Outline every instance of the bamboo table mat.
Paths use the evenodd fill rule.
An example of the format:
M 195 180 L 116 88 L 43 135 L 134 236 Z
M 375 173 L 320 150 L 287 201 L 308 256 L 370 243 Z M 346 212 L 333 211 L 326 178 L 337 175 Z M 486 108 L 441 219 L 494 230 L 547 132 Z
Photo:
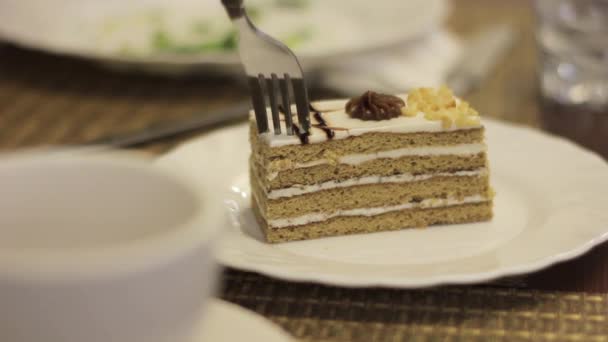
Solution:
M 608 294 L 594 294 L 538 291 L 480 286 L 465 286 L 418 290 L 364 289 L 349 289 L 310 284 L 289 283 L 249 273 L 228 270 L 225 276 L 226 281 L 222 297 L 266 316 L 300 339 L 310 341 L 608 341 Z
M 576 261 L 528 277 L 508 279 L 500 282 L 473 286 L 454 286 L 420 290 L 371 289 L 350 289 L 312 284 L 286 282 L 251 273 L 229 270 L 224 271 L 221 297 L 251 309 L 271 319 L 299 339 L 311 341 L 608 341 L 608 253 L 605 245 Z M 110 134 L 129 132 L 154 124 L 161 124 L 214 110 L 244 98 L 248 94 L 245 89 L 233 81 L 216 79 L 176 79 L 114 73 L 81 61 L 22 50 L 8 46 L 0 47 L 0 152 L 27 147 L 79 144 Z M 531 16 L 523 1 L 511 3 L 492 1 L 482 6 L 472 0 L 462 0 L 450 24 L 457 32 L 465 34 L 482 25 L 501 20 L 515 25 L 524 31 L 517 47 L 491 78 L 468 98 L 481 112 L 510 121 L 535 126 L 541 125 L 534 80 L 534 41 L 527 30 L 531 30 Z M 188 135 L 143 147 L 148 153 L 159 154 L 194 135 Z M 322 91 L 313 98 L 329 95 Z

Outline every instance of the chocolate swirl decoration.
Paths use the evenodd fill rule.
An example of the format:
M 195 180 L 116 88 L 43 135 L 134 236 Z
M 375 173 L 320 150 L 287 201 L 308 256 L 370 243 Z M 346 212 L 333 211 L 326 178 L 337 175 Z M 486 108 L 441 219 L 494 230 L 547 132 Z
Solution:
M 366 91 L 362 96 L 353 98 L 346 103 L 346 111 L 351 117 L 367 121 L 368 120 L 373 120 L 377 121 L 382 120 L 388 120 L 397 117 L 401 115 L 401 108 L 405 106 L 405 102 L 401 98 L 391 95 L 382 94 L 371 91 Z
M 328 127 L 327 123 L 323 117 L 321 111 L 317 109 L 311 104 L 309 104 L 309 110 L 314 113 L 313 114 L 314 119 L 317 121 L 317 124 L 314 124 L 313 127 L 316 127 L 324 131 L 328 140 L 334 139 L 335 135 L 335 131 L 329 127 Z

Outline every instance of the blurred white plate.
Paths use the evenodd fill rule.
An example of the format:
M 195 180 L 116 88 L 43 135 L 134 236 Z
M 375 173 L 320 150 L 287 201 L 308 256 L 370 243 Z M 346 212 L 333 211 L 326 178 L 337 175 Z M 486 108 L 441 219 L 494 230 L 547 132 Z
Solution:
M 0 2 L 0 38 L 20 46 L 56 53 L 92 59 L 111 66 L 127 68 L 140 68 L 147 71 L 173 73 L 199 71 L 221 73 L 238 71 L 238 56 L 233 52 L 221 52 L 158 53 L 149 49 L 161 22 L 163 31 L 169 32 L 172 39 L 191 43 L 197 39 L 192 29 L 202 22 L 212 27 L 210 35 L 217 36 L 217 31 L 229 27 L 230 23 L 219 0 L 103 0 L 5 0 Z M 447 0 L 379 0 L 372 2 L 365 0 L 246 0 L 245 5 L 263 9 L 258 22 L 260 27 L 278 38 L 291 37 L 300 30 L 306 30 L 307 38 L 295 46 L 296 53 L 300 56 L 305 67 L 311 68 L 347 55 L 374 50 L 410 40 L 439 26 L 448 11 Z M 295 10 L 276 7 L 276 1 L 309 1 L 309 6 Z
M 239 306 L 220 300 L 216 299 L 210 301 L 201 324 L 198 328 L 197 332 L 190 342 L 225 341 L 253 341 L 276 342 L 287 342 L 292 341 L 292 338 L 280 328 L 263 317 L 251 311 L 244 309 Z
M 247 170 L 249 151 L 246 125 L 221 130 L 184 144 L 160 159 L 161 165 L 185 172 L 199 181 L 199 191 L 212 191 L 217 201 L 223 202 L 231 216 L 218 224 L 223 228 L 226 235 L 218 249 L 219 262 L 228 266 L 294 281 L 318 282 L 344 286 L 385 286 L 409 288 L 454 283 L 476 283 L 499 277 L 534 271 L 558 262 L 579 256 L 608 238 L 608 164 L 598 156 L 567 141 L 531 129 L 485 119 L 491 171 L 491 182 L 496 191 L 494 220 L 488 222 L 336 237 L 279 244 L 266 244 L 251 211 Z

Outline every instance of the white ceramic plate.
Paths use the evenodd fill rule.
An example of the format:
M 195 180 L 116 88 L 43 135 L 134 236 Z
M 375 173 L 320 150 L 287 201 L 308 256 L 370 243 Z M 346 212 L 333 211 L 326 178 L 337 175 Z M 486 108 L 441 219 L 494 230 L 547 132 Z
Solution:
M 197 333 L 191 340 L 191 342 L 223 341 L 253 341 L 276 342 L 285 342 L 292 341 L 291 337 L 277 326 L 264 318 L 252 312 L 234 304 L 215 299 L 209 302 L 207 310 Z
M 115 67 L 140 68 L 148 71 L 176 73 L 180 72 L 201 71 L 221 73 L 240 71 L 236 54 L 232 52 L 216 52 L 160 53 L 156 50 L 148 52 L 151 38 L 158 30 L 158 22 L 162 21 L 163 30 L 173 39 L 184 42 L 196 43 L 199 39 L 192 27 L 203 21 L 212 23 L 212 27 L 231 27 L 219 0 L 103 0 L 5 0 L 0 2 L 0 38 L 18 45 L 50 52 L 93 59 Z M 289 29 L 306 28 L 311 36 L 295 48 L 305 67 L 313 67 L 349 54 L 370 51 L 414 38 L 439 26 L 449 10 L 445 0 L 379 0 L 374 3 L 372 12 L 368 0 L 307 0 L 311 5 L 303 13 L 278 10 L 261 15 L 258 26 L 278 38 L 286 39 L 294 34 Z M 248 6 L 262 6 L 266 3 L 271 3 L 269 9 L 276 8 L 273 4 L 280 0 L 247 0 Z
M 450 283 L 471 283 L 538 270 L 554 263 L 579 256 L 594 246 L 608 239 L 608 165 L 600 157 L 565 140 L 544 134 L 539 131 L 485 119 L 491 171 L 491 182 L 497 192 L 495 200 L 495 217 L 491 222 L 434 227 L 423 229 L 348 236 L 272 245 L 261 241 L 261 233 L 250 210 L 247 165 L 249 149 L 246 126 L 240 126 L 222 130 L 188 142 L 159 160 L 163 165 L 181 169 L 198 179 L 202 189 L 214 189 L 216 200 L 224 202 L 231 218 L 216 223 L 224 228 L 226 235 L 218 253 L 219 261 L 225 265 L 294 281 L 311 281 L 346 286 L 422 287 Z

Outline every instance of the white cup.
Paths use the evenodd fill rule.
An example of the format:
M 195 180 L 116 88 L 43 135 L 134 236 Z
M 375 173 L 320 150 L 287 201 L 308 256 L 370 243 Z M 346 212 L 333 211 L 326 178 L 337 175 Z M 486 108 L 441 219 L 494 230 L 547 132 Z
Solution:
M 221 214 L 221 208 L 195 193 L 185 178 L 154 166 L 148 159 L 124 153 L 101 154 L 63 153 L 11 155 L 0 157 L 0 341 L 22 342 L 178 342 L 189 340 L 189 335 L 200 319 L 207 300 L 213 290 L 216 276 L 212 254 L 215 228 L 204 224 L 206 219 Z

